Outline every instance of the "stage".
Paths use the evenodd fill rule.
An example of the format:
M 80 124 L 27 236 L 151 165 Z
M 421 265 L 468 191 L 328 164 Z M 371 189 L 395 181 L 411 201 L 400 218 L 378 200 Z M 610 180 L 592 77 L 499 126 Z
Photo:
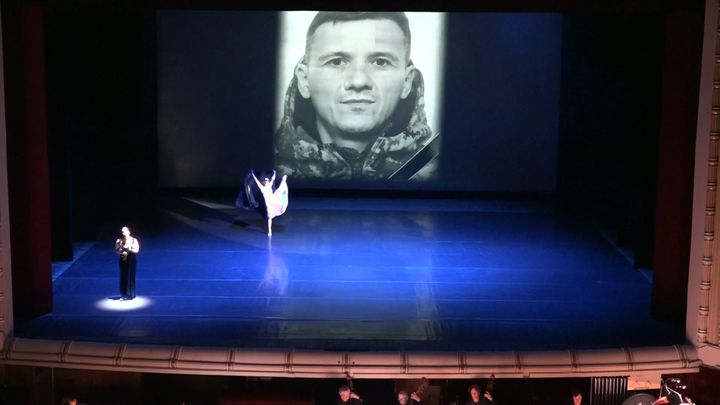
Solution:
M 54 264 L 54 312 L 16 327 L 15 335 L 29 338 L 172 345 L 345 350 L 409 350 L 454 351 L 590 349 L 685 344 L 682 326 L 664 324 L 651 318 L 651 276 L 633 267 L 629 258 L 615 247 L 610 237 L 588 221 L 560 213 L 549 201 L 291 197 L 288 212 L 275 220 L 272 238 L 266 235 L 265 222 L 257 213 L 233 208 L 234 196 L 164 196 L 155 207 L 151 221 L 129 225 L 141 243 L 137 274 L 137 298 L 132 301 L 119 301 L 117 257 L 112 247 L 123 223 L 111 224 L 97 242 L 80 244 L 74 262 Z

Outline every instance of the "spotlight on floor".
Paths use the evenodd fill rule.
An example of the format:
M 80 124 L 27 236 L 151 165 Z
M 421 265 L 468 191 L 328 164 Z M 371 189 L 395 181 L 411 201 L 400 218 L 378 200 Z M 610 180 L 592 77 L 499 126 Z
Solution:
M 152 300 L 145 297 L 139 296 L 132 300 L 122 300 L 118 297 L 110 297 L 97 301 L 95 305 L 98 309 L 109 311 L 130 311 L 139 309 L 150 306 L 152 304 Z

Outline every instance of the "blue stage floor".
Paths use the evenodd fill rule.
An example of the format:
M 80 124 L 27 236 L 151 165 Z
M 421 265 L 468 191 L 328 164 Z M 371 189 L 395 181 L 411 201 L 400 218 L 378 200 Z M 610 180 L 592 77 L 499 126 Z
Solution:
M 593 225 L 555 213 L 551 206 L 543 203 L 449 200 L 292 198 L 288 212 L 276 220 L 272 238 L 266 237 L 264 220 L 254 213 L 235 209 L 219 198 L 165 198 L 154 223 L 130 224 L 143 247 L 138 257 L 137 300 L 119 302 L 117 258 L 112 249 L 117 234 L 109 234 L 97 243 L 84 245 L 84 253 L 71 264 L 55 266 L 54 313 L 16 327 L 16 335 L 25 337 L 156 344 L 347 350 L 516 350 L 575 349 L 684 344 L 683 328 L 656 322 L 650 316 L 651 284 Z

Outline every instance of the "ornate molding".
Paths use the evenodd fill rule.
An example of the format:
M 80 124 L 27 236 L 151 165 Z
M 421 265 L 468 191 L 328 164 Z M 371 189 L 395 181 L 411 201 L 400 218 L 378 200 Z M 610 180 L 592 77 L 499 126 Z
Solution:
M 214 375 L 277 377 L 342 378 L 349 372 L 355 378 L 486 378 L 493 374 L 500 378 L 549 378 L 615 376 L 642 377 L 649 380 L 659 381 L 662 374 L 698 372 L 702 363 L 694 346 L 690 345 L 658 347 L 623 348 L 594 350 L 475 352 L 343 352 L 272 349 L 189 347 L 183 346 L 135 345 L 119 343 L 100 343 L 10 338 L 0 354 L 0 364 L 133 372 Z
M 720 231 L 720 222 L 716 218 L 718 182 L 718 170 L 720 159 L 720 20 L 716 19 L 713 26 L 715 35 L 709 38 L 714 41 L 712 47 L 714 54 L 712 76 L 712 94 L 711 98 L 707 160 L 706 168 L 704 226 L 700 282 L 698 288 L 699 301 L 697 309 L 697 328 L 695 340 L 700 345 L 717 345 L 720 341 L 720 296 L 718 290 L 720 283 L 720 260 L 714 260 L 720 256 L 720 244 L 716 243 L 716 237 Z M 719 2 L 715 1 L 712 5 L 717 11 Z

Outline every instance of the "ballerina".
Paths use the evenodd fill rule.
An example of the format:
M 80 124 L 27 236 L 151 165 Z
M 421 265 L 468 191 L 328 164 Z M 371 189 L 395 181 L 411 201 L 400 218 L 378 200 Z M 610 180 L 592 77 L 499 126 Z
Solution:
M 251 169 L 249 173 L 245 178 L 244 187 L 236 202 L 237 207 L 248 208 L 253 207 L 264 217 L 267 219 L 268 229 L 268 236 L 272 236 L 272 219 L 281 215 L 286 211 L 288 204 L 288 198 L 287 175 L 283 175 L 280 184 L 276 189 L 274 188 L 276 173 L 274 169 L 271 179 L 262 175 L 262 181 L 258 180 L 254 173 Z M 257 188 L 252 187 L 253 181 Z M 260 195 L 256 192 L 259 191 Z

